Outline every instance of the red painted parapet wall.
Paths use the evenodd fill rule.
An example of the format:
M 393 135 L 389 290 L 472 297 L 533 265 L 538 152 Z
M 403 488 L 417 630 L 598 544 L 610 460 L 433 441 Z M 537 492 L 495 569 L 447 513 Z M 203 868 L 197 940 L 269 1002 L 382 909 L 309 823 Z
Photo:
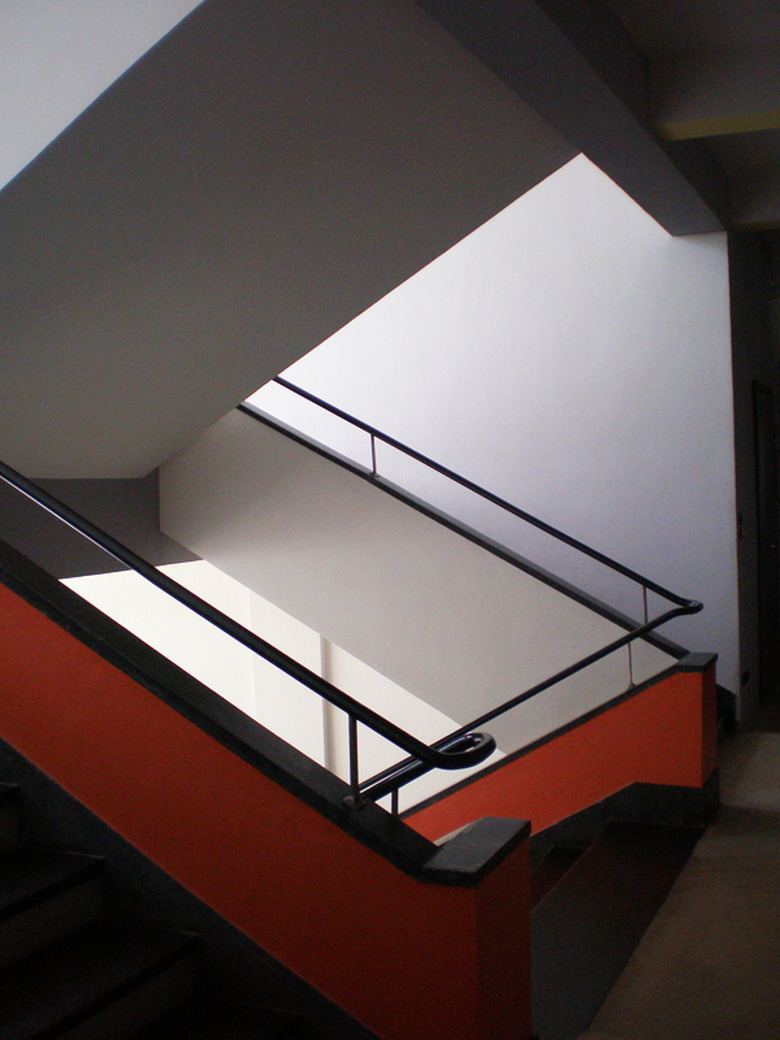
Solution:
M 710 655 L 688 655 L 671 674 L 535 748 L 504 763 L 469 784 L 416 813 L 407 815 L 405 821 L 432 841 L 485 814 L 529 819 L 533 833 L 544 829 L 636 782 L 702 788 L 717 767 L 717 737 L 715 659 Z
M 527 842 L 516 848 L 481 882 L 471 887 L 425 883 L 411 878 L 251 766 L 4 587 L 0 588 L 0 735 L 167 872 L 311 984 L 385 1040 L 522 1040 L 530 1036 L 529 897 Z

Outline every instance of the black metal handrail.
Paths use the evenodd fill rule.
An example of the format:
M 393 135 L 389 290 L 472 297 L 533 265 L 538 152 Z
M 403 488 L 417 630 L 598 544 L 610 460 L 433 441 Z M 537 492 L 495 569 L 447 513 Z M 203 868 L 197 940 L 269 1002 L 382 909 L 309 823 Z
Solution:
M 333 405 L 321 398 L 281 377 L 275 377 L 272 382 L 310 402 L 369 435 L 371 441 L 372 475 L 380 479 L 377 470 L 374 442 L 379 441 L 403 454 L 512 515 L 526 522 L 561 542 L 602 564 L 632 581 L 680 606 L 694 602 L 671 591 L 540 519 L 398 440 Z
M 423 761 L 429 769 L 439 768 L 447 770 L 465 769 L 483 762 L 495 749 L 495 742 L 490 735 L 482 733 L 459 733 L 456 738 L 428 745 L 333 685 L 163 573 L 109 534 L 0 460 L 0 479 L 11 486 L 124 565 L 137 573 L 184 606 L 348 715 L 350 735 L 350 796 L 346 801 L 355 809 L 364 801 L 359 776 L 357 748 L 357 723 L 361 723 L 405 751 L 416 761 Z
M 456 747 L 469 733 L 624 647 L 628 649 L 628 666 L 629 688 L 634 686 L 631 644 L 674 618 L 699 612 L 703 608 L 701 603 L 677 594 L 552 526 L 378 429 L 281 377 L 277 377 L 272 381 L 367 434 L 370 439 L 371 468 L 369 477 L 381 487 L 383 482 L 377 470 L 376 441 L 383 443 L 521 520 L 641 586 L 643 603 L 643 622 L 631 628 L 621 637 L 544 680 L 516 695 L 431 745 L 437 748 Z M 390 793 L 393 797 L 393 809 L 397 812 L 397 794 L 399 788 L 429 771 L 430 767 L 414 755 L 389 767 L 361 784 L 362 796 L 375 800 Z M 653 592 L 675 606 L 650 620 L 648 616 L 648 592 Z M 493 545 L 469 529 L 469 537 L 493 552 Z M 260 415 L 261 409 L 245 404 L 240 409 L 252 415 Z

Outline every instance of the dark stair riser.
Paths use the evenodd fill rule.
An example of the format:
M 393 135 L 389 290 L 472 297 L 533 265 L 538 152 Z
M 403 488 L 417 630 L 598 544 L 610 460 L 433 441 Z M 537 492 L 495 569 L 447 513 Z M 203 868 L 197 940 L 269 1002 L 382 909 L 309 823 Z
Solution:
M 102 909 L 103 862 L 99 859 L 68 854 L 20 849 L 0 850 L 0 968 L 29 955 L 72 932 L 96 920 Z
M 130 930 L 100 923 L 78 931 L 8 968 L 0 979 L 1 1036 L 6 1040 L 48 1040 L 62 1035 L 75 1038 L 130 1037 L 142 1027 L 187 998 L 194 985 L 194 938 L 171 933 Z
M 212 1003 L 194 1003 L 186 1008 L 170 1013 L 142 1032 L 134 1040 L 237 1040 L 303 1040 L 304 1036 L 300 1019 L 289 1012 L 279 1011 L 243 1006 Z
M 201 940 L 198 952 L 198 994 L 229 1006 L 250 1004 L 257 1014 L 257 1040 L 267 1040 L 267 1009 L 272 1008 L 271 1021 L 287 1022 L 292 1019 L 298 1022 L 294 1036 L 311 1040 L 376 1040 L 375 1035 L 256 945 L 251 940 L 190 893 L 6 743 L 0 739 L 0 777 L 18 782 L 23 810 L 19 820 L 23 842 L 49 848 L 77 848 L 101 855 L 108 864 L 104 902 L 105 912 L 111 919 L 150 928 L 161 927 L 197 934 Z M 208 1035 L 208 1040 L 223 1040 L 220 1032 Z

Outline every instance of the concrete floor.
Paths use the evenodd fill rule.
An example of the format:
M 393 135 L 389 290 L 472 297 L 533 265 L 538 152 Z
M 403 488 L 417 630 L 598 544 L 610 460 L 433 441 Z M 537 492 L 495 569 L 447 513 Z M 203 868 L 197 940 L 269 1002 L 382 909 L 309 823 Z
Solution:
M 748 732 L 724 738 L 721 750 L 721 811 L 697 846 L 664 905 L 582 1040 L 780 1040 L 780 732 Z

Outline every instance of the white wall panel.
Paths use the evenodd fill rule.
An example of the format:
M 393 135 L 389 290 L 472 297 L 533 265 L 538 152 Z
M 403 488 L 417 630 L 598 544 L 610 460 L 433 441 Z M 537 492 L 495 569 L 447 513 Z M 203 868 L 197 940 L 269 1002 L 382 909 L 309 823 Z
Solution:
M 704 614 L 672 623 L 667 633 L 692 649 L 719 653 L 719 682 L 738 691 L 737 604 L 733 410 L 727 246 L 724 234 L 673 239 L 584 157 L 579 156 L 363 314 L 288 371 L 288 378 L 667 587 L 705 602 Z M 520 551 L 633 616 L 640 616 L 641 600 L 634 588 L 526 531 L 390 458 L 389 473 Z
M 558 591 L 506 563 L 343 468 L 236 411 L 213 426 L 198 441 L 164 466 L 161 475 L 161 525 L 165 532 L 367 665 L 458 723 L 465 723 L 623 634 L 623 630 Z M 625 689 L 628 680 L 626 654 L 611 657 L 544 698 L 543 706 L 495 721 L 488 727 L 505 753 Z M 657 670 L 669 663 L 667 656 L 648 648 Z

